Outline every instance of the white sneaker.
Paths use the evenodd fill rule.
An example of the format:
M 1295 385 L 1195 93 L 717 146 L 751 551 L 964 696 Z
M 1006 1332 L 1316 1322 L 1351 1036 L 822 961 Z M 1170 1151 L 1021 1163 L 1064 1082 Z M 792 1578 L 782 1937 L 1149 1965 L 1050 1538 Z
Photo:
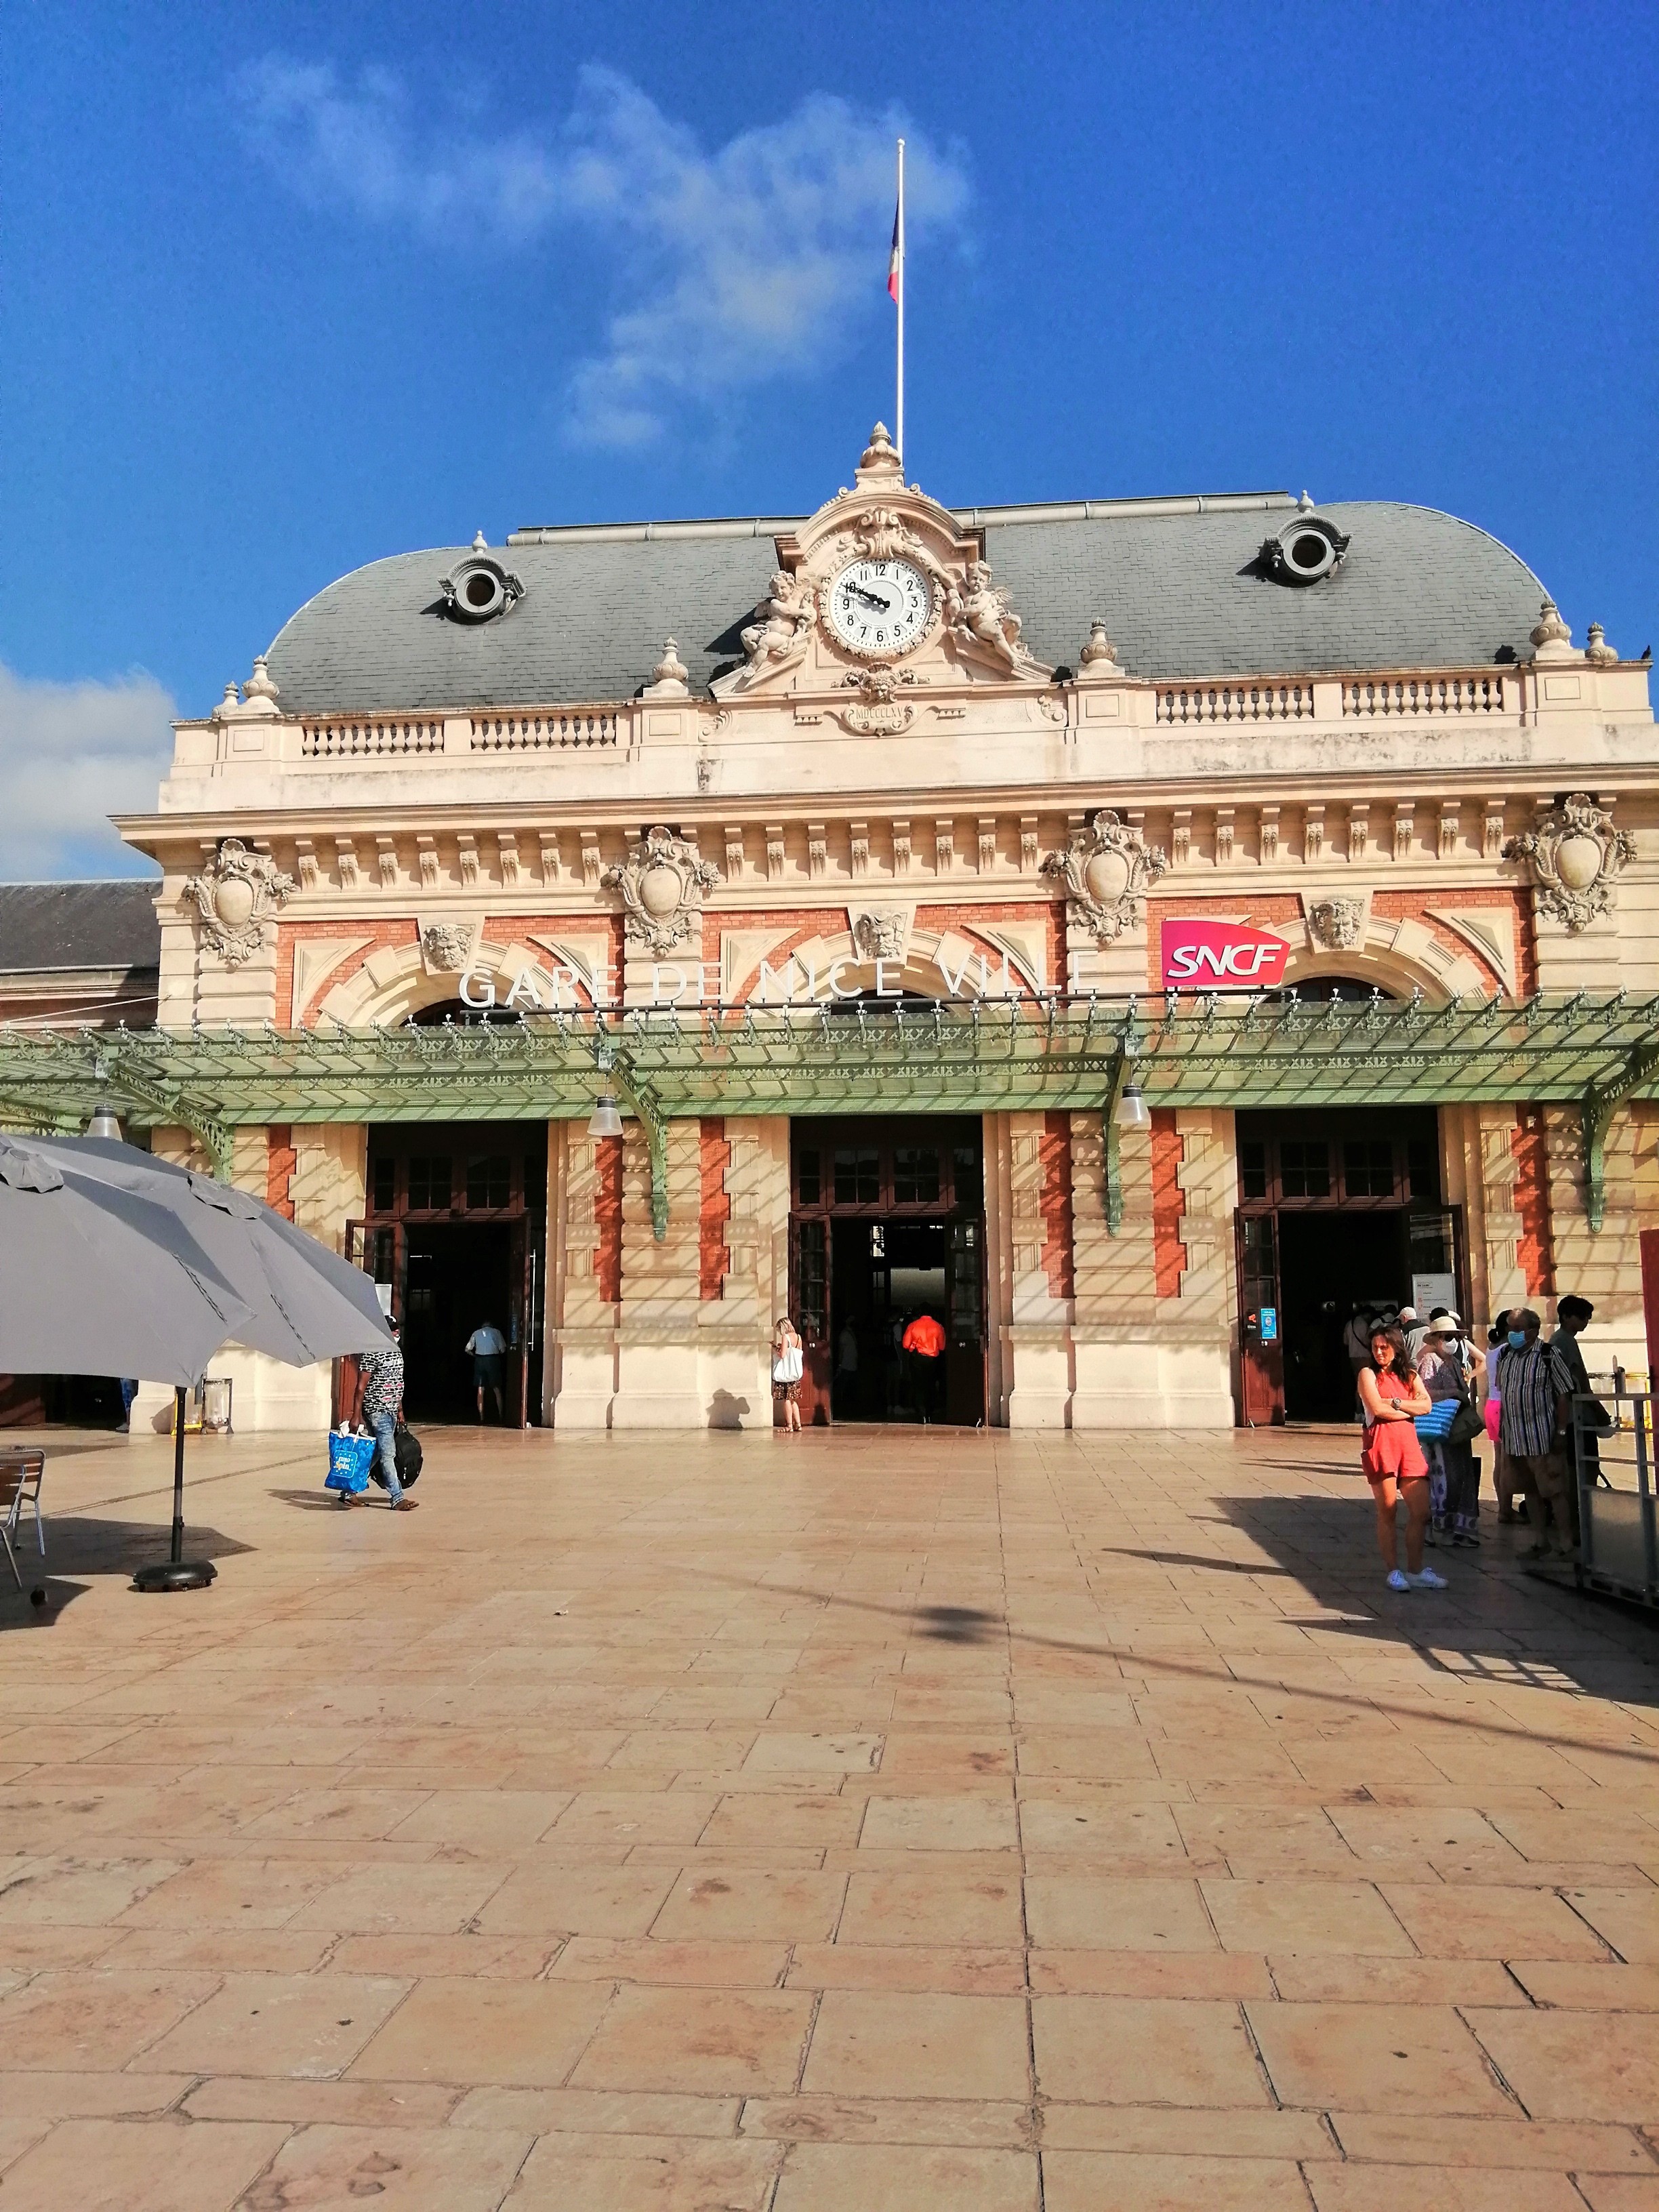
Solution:
M 1397 1567 L 1390 1571 L 1387 1578 L 1387 1586 L 1395 1591 L 1407 1592 L 1413 1586 L 1412 1582 Z
M 1440 1577 L 1432 1568 L 1425 1566 L 1419 1573 L 1406 1575 L 1405 1579 L 1409 1587 L 1418 1589 L 1445 1589 L 1449 1585 L 1446 1578 Z

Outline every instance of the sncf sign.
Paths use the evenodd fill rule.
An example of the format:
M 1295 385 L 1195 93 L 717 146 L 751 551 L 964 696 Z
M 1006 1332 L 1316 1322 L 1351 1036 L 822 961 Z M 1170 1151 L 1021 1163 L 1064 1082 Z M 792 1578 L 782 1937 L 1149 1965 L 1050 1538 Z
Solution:
M 1164 988 L 1176 990 L 1261 989 L 1280 984 L 1289 946 L 1279 937 L 1239 924 L 1174 917 L 1163 921 L 1161 934 Z

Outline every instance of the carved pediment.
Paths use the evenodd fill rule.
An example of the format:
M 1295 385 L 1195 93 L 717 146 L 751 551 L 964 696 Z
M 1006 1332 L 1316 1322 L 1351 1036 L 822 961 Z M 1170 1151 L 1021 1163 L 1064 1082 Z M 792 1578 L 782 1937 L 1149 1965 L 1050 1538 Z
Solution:
M 907 726 L 911 715 L 896 697 L 900 686 L 990 683 L 1044 685 L 1053 675 L 1024 645 L 1020 617 L 994 577 L 976 534 L 963 535 L 949 512 L 904 480 L 884 427 L 878 423 L 850 487 L 842 489 L 794 535 L 777 540 L 779 567 L 766 596 L 741 634 L 744 665 L 715 681 L 713 689 L 720 698 L 764 696 L 817 696 L 848 727 L 891 734 Z

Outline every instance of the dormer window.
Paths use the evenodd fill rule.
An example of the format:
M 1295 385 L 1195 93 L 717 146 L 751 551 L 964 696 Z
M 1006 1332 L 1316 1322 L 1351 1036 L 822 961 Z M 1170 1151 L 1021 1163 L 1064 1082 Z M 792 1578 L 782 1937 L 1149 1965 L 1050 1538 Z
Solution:
M 451 617 L 471 623 L 481 623 L 506 613 L 523 596 L 524 587 L 519 578 L 490 556 L 474 553 L 457 564 L 441 581 L 447 611 Z
M 1346 555 L 1351 539 L 1324 519 L 1316 514 L 1299 513 L 1294 520 L 1262 544 L 1260 557 L 1264 572 L 1276 580 L 1297 586 L 1316 582 L 1332 574 Z

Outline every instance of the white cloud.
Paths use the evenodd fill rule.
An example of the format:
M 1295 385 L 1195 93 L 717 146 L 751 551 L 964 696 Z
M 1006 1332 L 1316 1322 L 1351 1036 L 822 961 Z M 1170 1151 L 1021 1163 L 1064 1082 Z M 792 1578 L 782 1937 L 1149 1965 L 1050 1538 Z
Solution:
M 152 809 L 170 757 L 174 702 L 159 683 L 141 671 L 112 682 L 54 683 L 22 678 L 0 662 L 0 880 L 34 880 L 140 872 L 149 865 L 122 844 L 104 817 L 114 811 Z
M 400 82 L 378 70 L 344 88 L 332 67 L 268 57 L 240 78 L 241 109 L 250 140 L 286 185 L 313 205 L 344 207 L 368 222 L 403 224 L 453 248 L 522 249 L 552 234 L 605 248 L 616 285 L 602 349 L 578 362 L 568 380 L 569 433 L 580 441 L 614 447 L 642 443 L 659 434 L 678 407 L 713 404 L 747 386 L 826 368 L 845 352 L 860 321 L 883 309 L 896 135 L 907 136 L 907 220 L 912 241 L 961 234 L 970 191 L 961 150 L 935 148 L 893 111 L 878 113 L 823 94 L 809 95 L 785 120 L 742 132 L 711 151 L 623 76 L 593 65 L 580 70 L 572 110 L 542 137 L 422 128 Z

